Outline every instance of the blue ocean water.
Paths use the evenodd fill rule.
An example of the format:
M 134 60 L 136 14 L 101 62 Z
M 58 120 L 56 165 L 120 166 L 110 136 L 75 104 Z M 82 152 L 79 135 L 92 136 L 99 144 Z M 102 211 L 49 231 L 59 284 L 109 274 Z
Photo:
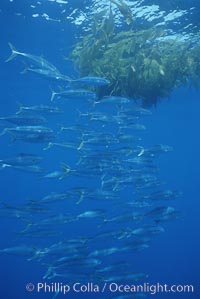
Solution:
M 199 298 L 199 254 L 200 250 L 199 235 L 199 160 L 200 145 L 198 129 L 200 125 L 199 110 L 200 112 L 199 91 L 191 87 L 183 87 L 173 91 L 169 99 L 165 99 L 155 107 L 150 108 L 152 115 L 147 117 L 141 118 L 140 122 L 146 126 L 147 130 L 141 133 L 143 148 L 148 148 L 158 144 L 173 146 L 173 151 L 160 156 L 155 163 L 159 169 L 159 179 L 165 183 L 161 190 L 177 190 L 183 193 L 181 197 L 169 202 L 162 202 L 160 206 L 173 206 L 181 215 L 177 218 L 160 224 L 166 232 L 153 236 L 148 248 L 141 250 L 129 250 L 125 253 L 113 254 L 103 258 L 105 265 L 113 265 L 121 262 L 128 263 L 132 273 L 144 273 L 148 276 L 140 281 L 122 280 L 124 284 L 147 282 L 151 284 L 161 283 L 181 285 L 188 284 L 194 286 L 195 292 L 170 294 L 161 293 L 154 295 L 146 294 L 147 298 L 155 297 L 159 299 L 170 298 Z M 1 68 L 0 72 L 1 90 L 1 116 L 14 115 L 19 108 L 18 101 L 25 106 L 50 105 L 51 89 L 58 88 L 55 83 L 34 73 L 21 74 L 24 68 L 22 61 L 18 59 L 4 63 L 10 54 L 9 41 L 22 52 L 29 53 L 43 57 L 55 65 L 63 73 L 69 76 L 78 77 L 78 73 L 72 62 L 64 59 L 72 51 L 74 44 L 80 39 L 82 27 L 68 17 L 75 9 L 88 12 L 101 1 L 94 3 L 90 1 L 77 1 L 66 3 L 51 1 L 41 1 L 41 4 L 21 1 L 2 1 L 0 7 L 1 21 Z M 33 218 L 34 210 L 31 211 L 29 216 L 13 216 L 8 208 L 1 211 L 1 249 L 12 247 L 20 245 L 35 249 L 41 249 L 48 248 L 54 244 L 81 236 L 93 236 L 108 230 L 104 227 L 99 226 L 98 219 L 82 219 L 73 223 L 58 223 L 51 221 L 50 229 L 54 235 L 48 235 L 49 231 L 40 238 L 33 235 L 22 235 L 24 231 Z M 48 261 L 23 254 L 8 254 L 2 253 L 0 257 L 1 263 L 1 298 L 53 298 L 53 293 L 26 292 L 26 284 L 31 282 L 35 285 L 39 282 L 60 282 L 67 283 L 71 280 L 66 277 L 44 278 L 49 263 L 56 258 L 53 254 Z M 64 192 L 70 188 L 81 187 L 83 183 L 79 177 L 69 176 L 63 179 L 46 180 L 39 175 L 8 168 L 0 171 L 1 183 L 0 197 L 2 202 L 15 207 L 22 206 L 33 200 L 37 201 L 52 192 Z M 61 169 L 61 162 L 74 167 L 78 158 L 77 154 L 72 150 L 53 147 L 44 151 L 45 145 L 14 141 L 8 133 L 0 137 L 0 160 L 23 153 L 28 153 L 44 157 L 42 164 L 46 174 Z M 116 215 L 126 213 L 131 210 L 123 208 L 125 202 L 131 201 L 135 195 L 129 189 L 121 192 L 120 200 L 110 201 L 104 199 L 93 201 L 87 198 L 79 205 L 69 199 L 56 203 L 45 205 L 49 210 L 42 212 L 42 216 L 36 215 L 35 220 L 51 218 L 64 214 L 74 217 L 78 214 L 95 209 L 103 210 L 112 217 Z M 72 137 L 67 134 L 59 132 L 60 125 L 71 126 L 78 119 L 77 110 L 83 110 L 85 114 L 91 106 L 78 101 L 78 103 L 58 99 L 52 105 L 64 110 L 64 114 L 50 117 L 47 125 L 57 132 L 57 139 L 66 143 L 65 139 Z M 80 265 L 72 267 L 66 264 L 66 272 L 70 271 L 73 282 L 81 281 L 86 284 L 91 281 L 90 271 L 83 266 L 80 260 Z M 195 6 L 194 13 L 188 15 L 188 21 L 194 24 L 192 35 L 199 31 L 199 21 L 197 17 L 199 12 L 199 4 L 194 1 L 184 1 L 181 9 L 188 12 Z M 72 293 L 65 295 L 59 294 L 57 298 L 114 298 L 125 294 L 115 293 Z M 116 247 L 117 241 L 112 235 L 107 238 L 101 237 L 85 248 L 91 252 L 98 248 Z M 143 6 L 160 5 L 160 9 L 167 10 L 177 9 L 179 2 L 165 7 L 158 1 L 141 1 Z M 84 188 L 98 189 L 96 179 L 89 177 L 84 178 Z M 118 276 L 125 277 L 126 271 L 123 266 L 116 269 L 112 276 Z M 170 26 L 179 33 L 183 19 L 177 20 Z M 117 225 L 125 230 L 130 228 L 131 223 L 122 222 Z M 108 229 L 114 232 L 119 228 L 114 222 Z M 94 278 L 94 283 L 102 282 L 102 274 Z M 86 261 L 86 253 L 80 249 L 79 256 Z M 32 15 L 41 15 L 47 13 L 50 19 L 43 17 L 32 17 Z M 70 253 L 65 250 L 59 256 L 70 256 Z M 139 220 L 134 223 L 134 228 L 142 226 Z M 108 113 L 112 114 L 112 108 L 106 108 Z M 81 125 L 85 126 L 82 119 Z

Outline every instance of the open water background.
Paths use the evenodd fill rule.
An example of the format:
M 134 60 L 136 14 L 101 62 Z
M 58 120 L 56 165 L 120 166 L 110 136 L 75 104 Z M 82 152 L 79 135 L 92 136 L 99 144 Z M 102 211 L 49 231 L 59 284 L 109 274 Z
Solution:
M 148 249 L 138 253 L 129 254 L 128 259 L 133 264 L 133 268 L 149 274 L 148 282 L 156 282 L 174 284 L 193 284 L 195 288 L 195 294 L 183 294 L 169 295 L 165 294 L 147 295 L 147 299 L 153 297 L 160 299 L 171 298 L 198 299 L 200 292 L 199 283 L 200 269 L 200 237 L 199 231 L 200 225 L 200 194 L 199 190 L 200 166 L 200 140 L 199 136 L 200 122 L 200 92 L 191 88 L 181 88 L 173 92 L 170 98 L 163 101 L 156 107 L 151 109 L 153 113 L 150 117 L 143 119 L 143 123 L 147 126 L 147 131 L 143 135 L 144 145 L 149 146 L 157 144 L 166 144 L 174 147 L 174 151 L 160 157 L 158 163 L 160 170 L 160 176 L 169 188 L 179 190 L 184 193 L 181 198 L 176 200 L 173 204 L 182 214 L 182 218 L 170 222 L 164 225 L 166 231 L 155 238 Z M 46 80 L 34 74 L 24 75 L 20 74 L 22 66 L 17 60 L 9 63 L 4 62 L 10 53 L 7 42 L 12 42 L 16 47 L 25 52 L 43 56 L 65 73 L 74 75 L 73 65 L 62 58 L 63 54 L 67 55 L 72 48 L 77 30 L 69 22 L 64 26 L 59 23 L 26 17 L 26 7 L 22 1 L 17 1 L 12 4 L 7 1 L 2 1 L 0 5 L 1 9 L 0 25 L 1 31 L 0 39 L 1 49 L 0 53 L 1 111 L 2 116 L 10 115 L 16 112 L 18 108 L 17 101 L 27 105 L 44 104 L 48 105 L 51 92 L 49 87 L 50 83 Z M 25 289 L 26 283 L 31 282 L 35 283 L 41 280 L 44 273 L 44 268 L 40 263 L 28 262 L 22 257 L 7 255 L 0 255 L 0 286 L 1 298 L 19 299 L 38 298 L 51 298 L 52 295 L 45 294 L 27 293 Z M 57 182 L 42 181 L 30 174 L 14 171 L 5 170 L 0 172 L 0 199 L 5 202 L 12 203 L 23 203 L 28 198 L 36 198 L 49 192 L 49 188 L 53 190 L 59 190 L 61 183 Z M 26 144 L 21 142 L 12 143 L 9 135 L 5 135 L 0 138 L 0 158 L 6 155 L 11 155 L 32 150 L 36 154 L 41 154 L 41 146 Z M 18 242 L 14 232 L 21 229 L 21 223 L 13 219 L 4 217 L 1 221 L 1 248 L 10 247 Z M 58 156 L 60 161 L 69 161 L 74 158 L 60 149 L 46 151 L 44 154 L 50 171 L 58 166 Z M 83 295 L 73 295 L 67 298 L 104 298 L 97 294 Z M 67 105 L 68 113 L 63 117 L 70 120 L 73 113 L 72 102 L 71 105 L 64 103 L 63 107 Z M 25 17 L 18 17 L 13 13 L 22 10 Z M 125 195 L 124 201 L 128 200 L 129 194 Z M 55 117 L 51 122 L 60 122 Z M 89 225 L 86 230 L 90 231 L 92 229 Z M 51 5 L 48 1 L 45 5 Z

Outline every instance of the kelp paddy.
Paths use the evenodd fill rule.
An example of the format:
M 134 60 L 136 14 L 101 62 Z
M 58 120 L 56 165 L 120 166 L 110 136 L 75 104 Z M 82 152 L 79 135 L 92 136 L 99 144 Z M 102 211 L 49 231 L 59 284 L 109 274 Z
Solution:
M 152 28 L 144 29 L 137 28 L 132 16 L 131 11 L 125 3 L 121 2 L 111 1 L 117 5 L 124 18 L 126 30 L 121 30 L 115 27 L 115 21 L 111 6 L 109 13 L 105 10 L 95 15 L 93 25 L 89 33 L 83 37 L 81 41 L 76 44 L 72 52 L 71 57 L 79 71 L 81 76 L 87 76 L 91 74 L 106 78 L 112 83 L 99 91 L 99 97 L 109 95 L 124 96 L 133 98 L 135 100 L 141 100 L 143 106 L 150 106 L 155 104 L 164 98 L 169 97 L 171 92 L 176 88 L 183 86 L 191 85 L 197 88 L 199 87 L 200 67 L 200 44 L 196 43 L 190 39 L 186 39 L 182 36 L 169 35 L 169 32 L 163 28 L 156 27 Z

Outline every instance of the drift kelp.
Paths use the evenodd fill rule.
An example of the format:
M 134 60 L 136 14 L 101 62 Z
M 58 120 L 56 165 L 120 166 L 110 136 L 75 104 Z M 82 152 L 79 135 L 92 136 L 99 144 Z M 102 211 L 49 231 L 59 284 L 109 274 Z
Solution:
M 143 30 L 137 29 L 134 24 L 130 29 L 124 31 L 114 32 L 114 22 L 110 21 L 111 15 L 109 17 L 105 17 L 99 22 L 95 21 L 97 17 L 94 17 L 94 25 L 89 33 L 84 37 L 82 41 L 77 43 L 71 55 L 73 60 L 80 71 L 81 76 L 86 76 L 90 74 L 105 77 L 111 82 L 110 85 L 105 87 L 98 92 L 99 96 L 111 95 L 127 96 L 136 100 L 142 99 L 143 105 L 149 106 L 157 103 L 158 100 L 169 96 L 174 88 L 190 84 L 198 88 L 198 79 L 200 76 L 200 45 L 191 41 L 190 42 L 175 36 L 168 36 L 167 32 L 161 29 L 157 28 Z

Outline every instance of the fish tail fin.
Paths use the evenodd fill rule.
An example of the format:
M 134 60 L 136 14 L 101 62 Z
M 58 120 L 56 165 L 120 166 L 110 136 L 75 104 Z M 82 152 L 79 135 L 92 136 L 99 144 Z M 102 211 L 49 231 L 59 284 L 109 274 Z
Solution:
M 11 167 L 11 166 L 7 164 L 2 161 L 0 161 L 0 170 L 2 170 L 6 168 L 7 167 Z
M 28 65 L 24 63 L 24 69 L 19 73 L 22 74 L 26 74 L 30 69 Z
M 13 135 L 12 134 L 11 140 L 9 146 L 12 146 L 14 142 L 15 143 L 17 141 L 17 137 Z
M 51 146 L 52 148 L 54 144 L 55 143 L 49 142 L 46 147 L 43 148 L 43 150 L 47 150 L 51 148 Z
M 38 261 L 42 260 L 41 259 L 36 248 L 34 247 L 31 249 L 35 250 L 35 251 L 32 256 L 33 257 L 28 258 L 27 261 L 31 261 L 38 258 Z
M 80 119 L 83 114 L 79 109 L 76 109 L 76 110 L 78 114 L 78 119 Z
M 98 223 L 98 228 L 102 228 L 108 221 L 108 220 L 105 216 L 104 218 L 103 216 L 102 221 L 99 225 Z
M 85 244 L 89 241 L 90 238 L 88 237 L 82 237 L 80 238 L 82 243 Z
M 106 177 L 106 174 L 103 174 L 101 177 L 101 189 L 105 188 L 104 187 L 105 182 L 104 178 Z
M 77 148 L 78 151 L 80 151 L 84 145 L 84 140 L 81 140 L 81 141 L 78 147 Z
M 71 83 L 73 81 L 69 76 L 65 76 L 66 81 Z
M 84 200 L 84 196 L 81 195 L 77 201 L 76 200 L 76 205 L 78 205 Z
M 63 124 L 59 124 L 59 133 L 64 131 L 65 130 L 65 126 Z
M 100 101 L 91 100 L 93 99 L 88 99 L 88 102 L 91 103 L 93 109 L 94 107 L 95 109 L 95 107 L 99 102 Z
M 29 223 L 27 223 L 27 224 L 25 228 L 19 232 L 21 233 L 19 234 L 22 234 L 26 232 L 30 229 L 31 226 L 33 226 L 33 223 L 32 222 L 28 222 L 29 221 L 28 220 L 21 218 L 21 220 Z
M 14 59 L 18 54 L 18 53 L 14 46 L 9 42 L 8 44 L 11 50 L 12 51 L 10 56 L 7 58 L 5 62 L 8 62 Z
M 123 130 L 122 131 L 122 127 L 119 126 L 117 133 L 118 135 L 122 134 Z
M 63 170 L 63 174 L 59 177 L 60 180 L 64 178 L 69 175 L 70 171 L 71 173 L 71 169 L 66 163 L 62 163 L 61 165 Z
M 144 154 L 145 150 L 143 146 L 138 146 L 140 150 L 140 152 L 136 155 L 139 157 L 140 157 Z
M 80 165 L 83 159 L 82 156 L 80 156 L 78 161 L 77 161 L 76 165 Z
M 8 208 L 13 207 L 5 202 L 1 201 L 0 201 L 0 204 L 6 208 Z
M 115 185 L 114 185 L 112 190 L 115 192 L 120 190 L 119 184 L 117 180 L 115 181 Z
M 134 219 L 136 223 L 140 223 L 140 222 L 144 221 L 145 217 L 145 215 L 143 214 L 139 214 L 141 215 L 139 215 L 134 216 L 133 214 L 133 219 Z
M 32 257 L 26 259 L 27 261 L 31 261 L 35 259 L 36 255 L 35 253 Z
M 56 92 L 52 90 L 50 101 L 53 102 L 55 97 L 57 94 Z
M 16 102 L 19 107 L 19 110 L 14 114 L 19 114 L 23 112 L 23 107 L 22 109 L 23 105 L 21 102 L 17 101 Z

